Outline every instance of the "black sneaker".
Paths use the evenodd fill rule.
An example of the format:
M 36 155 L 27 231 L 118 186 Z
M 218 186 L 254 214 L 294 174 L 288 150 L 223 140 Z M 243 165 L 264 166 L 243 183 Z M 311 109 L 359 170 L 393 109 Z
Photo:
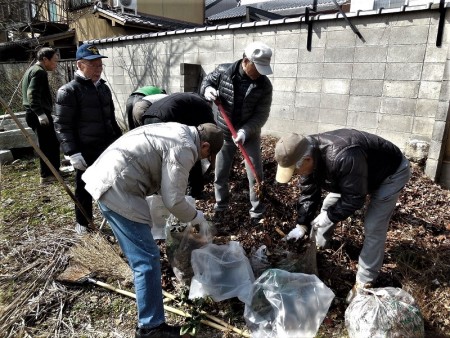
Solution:
M 149 329 L 147 328 L 136 328 L 135 338 L 176 338 L 183 337 L 180 333 L 181 326 L 170 326 L 165 323 L 162 323 L 162 324 L 154 328 Z

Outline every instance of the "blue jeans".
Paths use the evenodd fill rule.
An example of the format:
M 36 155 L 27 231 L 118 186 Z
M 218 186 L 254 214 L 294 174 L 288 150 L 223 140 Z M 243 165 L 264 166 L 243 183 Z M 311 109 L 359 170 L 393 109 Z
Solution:
M 223 146 L 216 157 L 215 168 L 215 180 L 214 184 L 215 188 L 215 196 L 216 202 L 214 206 L 214 211 L 222 211 L 228 208 L 230 196 L 229 187 L 229 179 L 234 157 L 238 148 L 230 137 L 225 137 Z M 245 142 L 244 146 L 255 168 L 255 170 L 261 181 L 263 180 L 263 173 L 261 151 L 261 136 L 258 134 Z M 250 202 L 252 206 L 249 212 L 251 218 L 262 218 L 265 211 L 265 207 L 256 194 L 255 189 L 256 180 L 251 170 L 246 161 L 245 164 L 249 186 Z
M 159 248 L 153 238 L 151 231 L 151 227 L 147 224 L 132 221 L 116 213 L 108 208 L 99 201 L 98 204 L 102 213 L 109 223 L 130 266 L 133 272 L 138 314 L 138 327 L 143 328 L 153 328 L 165 322 L 161 280 L 160 253 Z
M 395 173 L 385 179 L 377 189 L 370 194 L 370 198 L 365 215 L 364 224 L 364 241 L 362 249 L 359 256 L 358 267 L 356 278 L 357 281 L 363 283 L 371 283 L 375 282 L 383 263 L 386 239 L 389 222 L 395 207 L 401 191 L 409 180 L 410 176 L 410 163 L 405 157 Z M 336 225 L 325 228 L 318 228 L 316 235 L 316 241 L 319 246 L 325 246 L 331 238 Z M 326 211 L 329 207 L 337 202 L 341 194 L 331 193 L 326 196 L 323 202 L 321 211 Z

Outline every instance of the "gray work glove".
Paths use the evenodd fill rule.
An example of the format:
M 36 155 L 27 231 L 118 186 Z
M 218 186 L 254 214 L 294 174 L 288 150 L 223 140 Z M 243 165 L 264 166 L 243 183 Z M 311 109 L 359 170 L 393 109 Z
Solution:
M 334 224 L 329 218 L 326 211 L 322 212 L 310 223 L 316 229 L 320 228 L 329 227 L 333 225 Z
M 84 159 L 81 153 L 78 153 L 74 154 L 69 157 L 71 165 L 76 169 L 84 171 L 87 169 L 87 164 Z
M 46 114 L 41 114 L 43 115 L 38 115 L 38 119 L 41 126 L 48 126 L 49 124 L 50 123 L 48 118 Z
M 239 143 L 243 145 L 245 141 L 246 137 L 245 131 L 243 129 L 239 129 L 237 133 L 236 138 L 233 138 L 234 143 L 237 145 Z
M 291 239 L 295 239 L 295 241 L 304 237 L 308 229 L 307 228 L 305 225 L 301 225 L 297 224 L 295 228 L 289 232 L 289 234 L 285 236 L 282 240 L 286 241 Z
M 214 101 L 218 98 L 219 94 L 218 90 L 210 86 L 209 86 L 205 88 L 204 97 L 205 95 L 206 100 L 210 101 Z

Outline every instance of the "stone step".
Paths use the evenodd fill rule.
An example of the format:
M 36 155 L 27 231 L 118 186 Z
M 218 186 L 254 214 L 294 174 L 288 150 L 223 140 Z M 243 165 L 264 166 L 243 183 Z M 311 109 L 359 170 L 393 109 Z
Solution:
M 7 150 L 17 148 L 23 148 L 32 147 L 25 136 L 22 133 L 20 129 L 16 129 L 12 130 L 6 130 L 0 133 L 0 150 Z M 37 143 L 37 139 L 36 135 L 31 128 L 27 127 L 25 129 L 31 137 L 32 140 Z
M 0 130 L 8 130 L 19 129 L 15 120 L 8 114 L 5 115 L 7 116 L 0 116 Z M 25 112 L 16 112 L 15 115 L 24 127 L 28 127 L 25 117 Z

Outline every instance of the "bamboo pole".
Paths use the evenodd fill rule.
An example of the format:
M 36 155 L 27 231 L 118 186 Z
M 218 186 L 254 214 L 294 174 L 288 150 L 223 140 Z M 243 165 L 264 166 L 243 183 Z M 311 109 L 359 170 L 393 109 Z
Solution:
M 204 315 L 213 321 L 207 320 L 199 320 L 203 324 L 215 328 L 222 331 L 233 331 L 239 334 L 244 337 L 250 337 L 249 333 L 244 331 L 237 328 L 214 316 L 208 314 L 204 311 L 200 311 L 200 314 Z M 136 299 L 136 295 L 133 293 L 125 290 L 119 289 L 109 284 L 96 280 L 92 278 L 88 277 L 87 281 L 94 284 L 116 292 L 134 299 Z M 192 315 L 188 313 L 168 305 L 164 305 L 165 310 L 187 318 L 192 318 Z M 163 295 L 168 298 L 172 300 L 177 300 L 176 297 L 167 292 L 163 290 Z

